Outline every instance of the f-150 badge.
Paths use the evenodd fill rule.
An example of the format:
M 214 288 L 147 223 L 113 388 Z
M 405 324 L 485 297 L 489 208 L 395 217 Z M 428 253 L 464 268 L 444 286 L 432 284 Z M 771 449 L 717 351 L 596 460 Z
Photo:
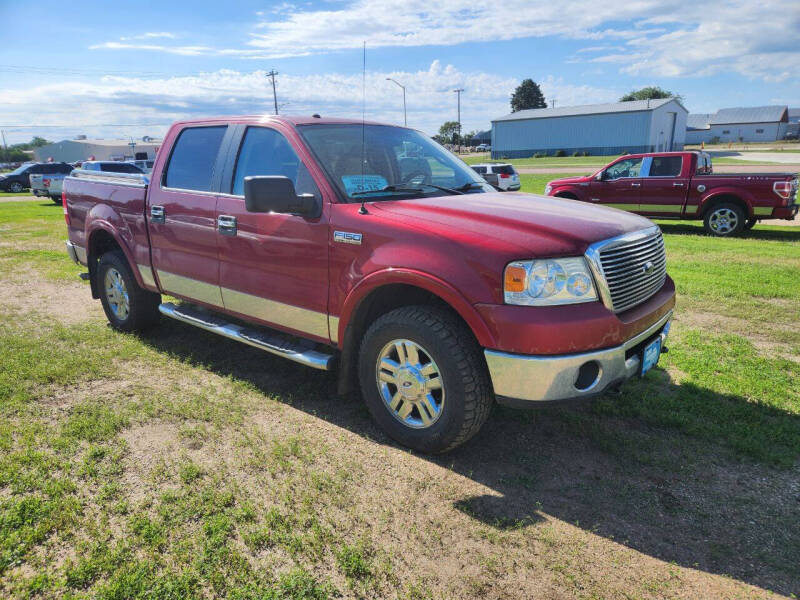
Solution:
M 362 234 L 358 233 L 339 231 L 334 231 L 334 241 L 337 242 L 349 244 L 361 245 L 362 241 Z

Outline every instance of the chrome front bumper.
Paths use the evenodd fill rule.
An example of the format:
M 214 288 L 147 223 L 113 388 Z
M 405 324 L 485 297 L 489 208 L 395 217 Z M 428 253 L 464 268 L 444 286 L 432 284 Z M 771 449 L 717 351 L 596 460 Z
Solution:
M 638 374 L 641 367 L 640 354 L 628 352 L 659 334 L 662 339 L 662 347 L 665 340 L 672 315 L 671 311 L 657 322 L 621 345 L 611 348 L 584 353 L 566 355 L 542 356 L 511 354 L 493 350 L 484 350 L 495 393 L 500 403 L 523 406 L 532 403 L 554 401 L 585 397 L 599 394 L 610 386 L 620 383 Z

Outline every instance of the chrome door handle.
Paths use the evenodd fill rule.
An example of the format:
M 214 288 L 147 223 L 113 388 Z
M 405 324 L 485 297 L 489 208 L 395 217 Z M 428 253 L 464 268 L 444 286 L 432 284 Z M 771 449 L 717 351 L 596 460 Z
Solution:
M 151 216 L 151 223 L 158 223 L 162 224 L 165 223 L 165 209 L 161 206 L 151 206 L 150 212 Z
M 673 187 L 684 187 L 684 183 L 676 182 L 672 183 Z
M 217 218 L 218 232 L 224 235 L 234 236 L 237 235 L 237 221 L 236 217 L 232 216 L 224 215 L 219 215 Z
M 631 187 L 641 187 L 641 184 L 639 183 L 633 182 L 632 184 L 631 182 Z

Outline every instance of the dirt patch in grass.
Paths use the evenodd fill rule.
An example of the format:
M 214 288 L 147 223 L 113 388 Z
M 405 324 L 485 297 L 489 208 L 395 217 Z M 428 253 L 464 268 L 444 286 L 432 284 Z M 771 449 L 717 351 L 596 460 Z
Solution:
M 0 287 L 0 308 L 21 315 L 25 315 L 26 320 L 44 319 L 57 321 L 67 325 L 89 320 L 104 318 L 100 302 L 92 299 L 88 284 L 80 282 L 68 283 L 58 283 L 47 280 L 37 275 L 34 270 L 23 272 L 18 271 L 7 277 Z

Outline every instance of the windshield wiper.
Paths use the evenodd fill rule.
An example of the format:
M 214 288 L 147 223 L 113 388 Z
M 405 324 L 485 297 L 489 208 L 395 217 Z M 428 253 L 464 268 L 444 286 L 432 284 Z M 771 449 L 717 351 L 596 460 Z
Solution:
M 406 187 L 393 184 L 379 189 L 358 191 L 348 194 L 352 197 L 361 196 L 372 194 L 378 194 L 386 192 L 403 193 L 414 193 L 419 194 L 425 191 L 418 187 Z
M 477 187 L 483 188 L 483 184 L 479 182 L 473 181 L 474 182 L 469 182 L 465 184 L 453 189 L 462 193 L 479 186 Z
M 421 183 L 416 186 L 404 186 L 396 184 L 387 185 L 383 188 L 376 190 L 368 190 L 355 192 L 349 195 L 352 197 L 386 192 L 407 193 L 415 193 L 420 194 L 424 193 L 423 186 L 439 190 L 456 195 L 461 195 L 465 194 L 467 190 L 471 189 L 476 186 L 484 186 L 479 182 L 469 182 L 457 188 L 452 188 L 429 183 Z

